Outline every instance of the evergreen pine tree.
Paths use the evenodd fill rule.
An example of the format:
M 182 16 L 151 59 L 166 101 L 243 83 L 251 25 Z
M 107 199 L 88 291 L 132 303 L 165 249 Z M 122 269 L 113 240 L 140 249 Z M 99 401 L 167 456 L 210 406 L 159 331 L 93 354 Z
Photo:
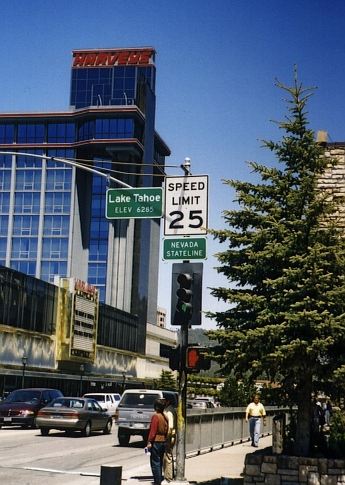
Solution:
M 282 385 L 282 393 L 292 405 L 297 405 L 297 433 L 294 452 L 304 456 L 310 452 L 311 438 L 311 405 L 313 393 L 322 387 L 327 391 L 336 371 L 345 363 L 345 249 L 344 238 L 336 224 L 334 203 L 329 195 L 318 189 L 318 182 L 326 167 L 336 163 L 324 156 L 324 150 L 314 139 L 314 134 L 308 127 L 306 105 L 313 90 L 304 88 L 295 77 L 292 87 L 277 83 L 278 87 L 288 94 L 288 116 L 277 125 L 284 133 L 280 142 L 265 141 L 263 146 L 273 153 L 279 162 L 275 168 L 255 163 L 249 163 L 260 180 L 258 184 L 226 179 L 226 184 L 235 189 L 238 209 L 224 211 L 224 218 L 229 228 L 211 231 L 215 238 L 227 245 L 227 249 L 217 255 L 220 266 L 216 269 L 229 280 L 229 287 L 212 288 L 212 295 L 230 304 L 227 311 L 210 313 L 219 329 L 208 333 L 211 338 L 218 341 L 215 351 L 226 375 L 234 372 L 238 379 L 249 371 L 253 379 L 264 375 Z

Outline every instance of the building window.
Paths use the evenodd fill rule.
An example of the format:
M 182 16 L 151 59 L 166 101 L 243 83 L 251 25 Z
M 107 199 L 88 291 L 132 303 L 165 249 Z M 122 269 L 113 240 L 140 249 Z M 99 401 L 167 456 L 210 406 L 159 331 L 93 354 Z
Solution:
M 9 193 L 1 193 L 0 191 L 0 213 L 5 213 L 6 215 L 9 211 L 10 195 Z
M 72 149 L 50 149 L 46 152 L 48 157 L 53 157 L 69 159 L 74 159 L 75 157 L 75 151 Z M 47 160 L 47 168 L 57 168 L 68 169 L 72 170 L 70 165 L 65 164 L 62 162 L 51 160 Z
M 67 238 L 43 238 L 42 258 L 47 259 L 67 259 L 68 251 L 68 242 Z
M 9 168 L 9 170 L 12 166 L 12 155 L 0 155 L 0 168 Z
M 59 261 L 61 262 L 55 261 L 43 261 L 41 264 L 41 278 L 45 281 L 52 282 L 54 281 L 54 277 L 55 275 L 59 275 L 61 277 L 66 277 L 67 273 L 67 262 Z
M 69 216 L 60 216 L 44 216 L 44 225 L 43 232 L 44 236 L 68 236 L 69 232 Z
M 32 191 L 33 190 L 40 190 L 41 184 L 41 170 L 16 170 L 16 190 L 24 190 L 24 191 L 28 190 Z
M 1 122 L 0 127 L 0 143 L 3 144 L 13 144 L 15 141 L 15 137 L 14 139 L 15 133 L 15 128 L 14 124 L 2 124 Z
M 29 276 L 35 276 L 36 270 L 36 262 L 34 261 L 11 261 L 11 268 L 15 270 L 25 274 Z
M 89 269 L 88 282 L 95 285 L 105 285 L 106 281 L 106 263 L 89 263 Z
M 70 143 L 75 141 L 75 123 L 48 123 L 48 128 L 47 139 L 48 143 Z
M 24 123 L 20 123 L 22 124 L 18 124 L 18 136 L 17 143 L 43 143 L 45 140 L 45 128 L 44 124 Z
M 26 192 L 22 193 L 15 193 L 15 203 L 14 210 L 15 214 L 19 214 L 28 213 L 32 214 L 39 213 L 40 207 L 40 193 L 35 193 Z
M 42 159 L 34 157 L 22 155 L 17 155 L 16 158 L 16 164 L 18 168 L 31 168 L 33 167 L 42 168 Z M 43 155 L 43 151 L 41 150 L 30 150 L 30 153 L 37 155 Z
M 0 236 L 7 236 L 8 224 L 8 216 L 2 215 L 4 216 L 0 216 Z
M 12 238 L 12 253 L 11 255 L 12 259 L 37 259 L 37 238 Z
M 34 236 L 38 235 L 39 216 L 30 216 L 23 215 L 19 216 L 14 216 L 13 235 L 19 235 Z
M 124 138 L 132 138 L 134 135 L 134 123 L 133 119 L 96 119 L 95 138 L 98 139 Z
M 69 213 L 70 209 L 70 193 L 64 192 L 56 192 L 58 193 L 51 192 L 47 192 L 46 195 L 45 205 L 45 209 L 47 213 L 51 212 L 52 213 Z
M 7 238 L 0 237 L 0 258 L 4 260 L 5 260 L 6 256 Z
M 46 189 L 49 190 L 71 190 L 71 183 L 72 173 L 71 169 L 64 169 L 63 168 L 54 170 L 52 169 L 47 170 Z
M 11 186 L 11 171 L 9 170 L 4 170 L 0 172 L 0 189 L 1 191 L 5 190 L 9 191 Z

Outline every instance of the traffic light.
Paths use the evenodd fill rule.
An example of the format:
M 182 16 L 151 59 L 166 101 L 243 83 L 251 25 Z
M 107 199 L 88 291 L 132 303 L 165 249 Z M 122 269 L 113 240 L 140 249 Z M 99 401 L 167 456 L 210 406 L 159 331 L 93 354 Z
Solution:
M 172 370 L 180 370 L 180 346 L 179 346 L 175 348 L 171 348 L 169 352 L 169 368 Z
M 183 325 L 187 324 L 196 325 L 201 325 L 202 291 L 202 277 L 203 263 L 174 263 L 172 270 L 172 282 L 171 305 L 171 325 Z
M 200 372 L 200 370 L 209 370 L 211 365 L 211 360 L 207 356 L 207 348 L 198 346 L 188 346 L 186 353 L 186 370 L 189 372 Z

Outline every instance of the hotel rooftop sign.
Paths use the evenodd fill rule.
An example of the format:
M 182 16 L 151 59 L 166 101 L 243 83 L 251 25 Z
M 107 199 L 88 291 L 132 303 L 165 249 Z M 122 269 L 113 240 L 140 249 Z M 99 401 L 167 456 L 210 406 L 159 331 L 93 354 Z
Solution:
M 152 48 L 137 48 L 137 49 L 97 50 L 73 51 L 73 57 L 72 68 L 98 67 L 125 66 L 145 66 L 153 64 L 155 50 Z

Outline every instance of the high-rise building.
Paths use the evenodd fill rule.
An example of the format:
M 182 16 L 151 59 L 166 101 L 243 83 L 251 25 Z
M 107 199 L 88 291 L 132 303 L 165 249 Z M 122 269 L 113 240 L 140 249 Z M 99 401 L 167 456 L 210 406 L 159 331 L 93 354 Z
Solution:
M 169 149 L 155 130 L 155 50 L 149 48 L 78 50 L 73 52 L 70 99 L 70 108 L 62 112 L 14 113 L 0 113 L 0 151 L 11 152 L 0 156 L 0 264 L 53 283 L 55 275 L 77 278 L 98 287 L 101 302 L 137 315 L 143 323 L 156 323 L 160 219 L 125 219 L 110 221 L 105 218 L 105 195 L 109 179 L 59 161 L 54 158 L 70 159 L 104 172 L 134 187 L 157 187 L 163 184 L 165 156 L 171 155 Z M 48 158 L 35 158 L 29 155 L 34 154 Z

